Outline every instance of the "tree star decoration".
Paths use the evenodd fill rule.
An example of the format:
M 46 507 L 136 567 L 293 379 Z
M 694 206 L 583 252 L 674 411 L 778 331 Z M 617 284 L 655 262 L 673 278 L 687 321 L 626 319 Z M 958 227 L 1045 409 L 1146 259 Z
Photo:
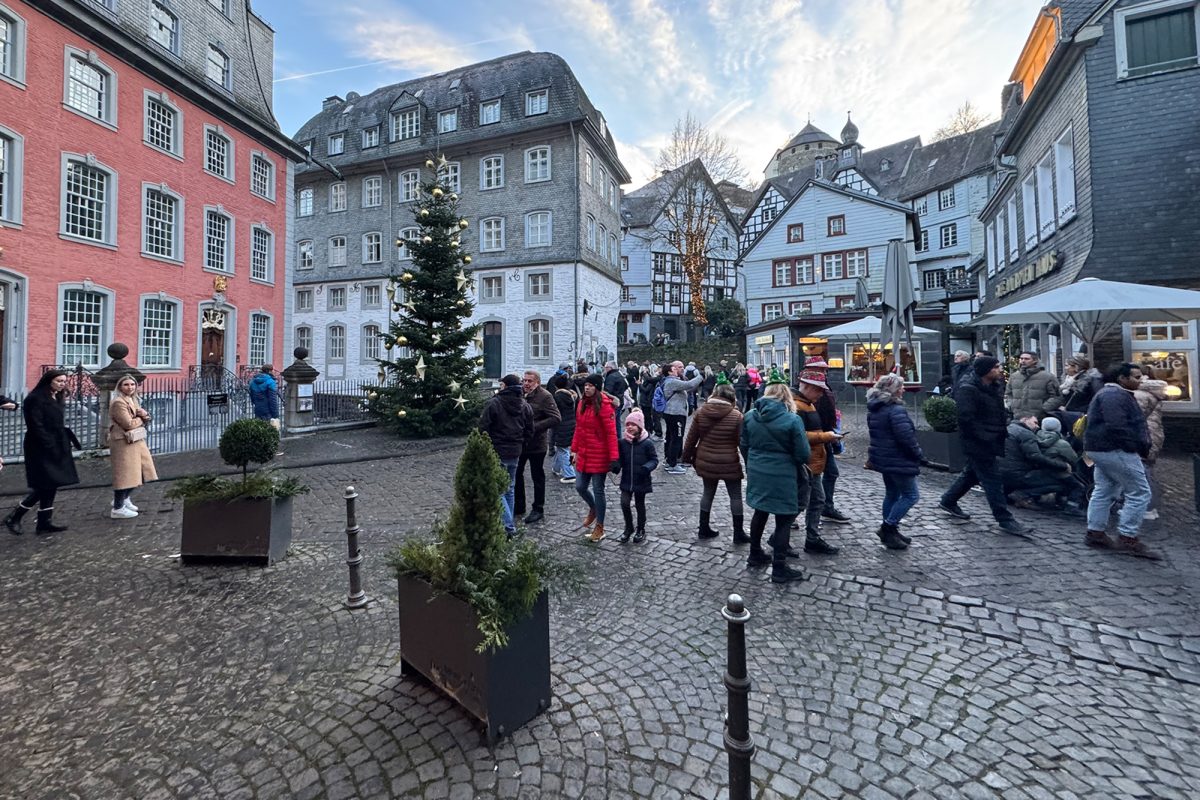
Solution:
M 462 410 L 467 405 L 467 400 L 459 394 L 454 401 L 458 410 Z
M 410 298 L 407 302 L 403 304 L 410 314 L 416 314 L 416 306 L 414 301 Z
M 434 333 L 432 336 L 432 340 L 434 344 L 440 344 L 442 336 L 438 333 Z
M 439 169 L 443 169 L 447 166 L 448 162 L 444 155 L 438 155 L 437 165 Z
M 472 282 L 470 280 L 465 273 L 461 268 L 456 276 L 457 288 L 460 292 Z
M 453 394 L 459 393 L 460 389 L 460 383 L 456 381 L 450 381 L 448 385 L 449 390 Z
M 419 380 L 425 380 L 426 365 L 422 354 L 415 365 L 416 374 Z
M 477 336 L 473 339 L 473 343 L 478 350 L 482 351 L 483 347 L 483 339 L 482 335 L 475 335 Z

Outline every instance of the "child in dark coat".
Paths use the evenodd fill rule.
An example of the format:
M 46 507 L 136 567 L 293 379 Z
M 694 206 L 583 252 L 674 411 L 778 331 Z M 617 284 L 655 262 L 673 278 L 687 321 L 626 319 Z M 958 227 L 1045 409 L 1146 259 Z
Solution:
M 627 417 L 624 427 L 624 435 L 618 443 L 619 463 L 612 471 L 620 474 L 620 501 L 625 523 L 624 531 L 618 541 L 626 543 L 632 538 L 635 543 L 644 542 L 646 513 L 645 502 L 646 495 L 652 491 L 652 472 L 658 465 L 656 449 L 645 428 L 644 414 L 636 407 Z M 637 517 L 636 534 L 631 511 L 631 500 L 636 502 Z

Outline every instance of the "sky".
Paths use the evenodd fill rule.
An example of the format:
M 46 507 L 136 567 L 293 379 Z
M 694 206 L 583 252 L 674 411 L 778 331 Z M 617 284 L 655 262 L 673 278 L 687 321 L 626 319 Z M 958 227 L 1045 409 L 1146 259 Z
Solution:
M 837 138 L 850 111 L 866 150 L 919 134 L 926 141 L 966 100 L 995 119 L 1000 95 L 1044 0 L 458 0 L 447 5 L 400 0 L 255 0 L 254 9 L 275 28 L 275 113 L 284 132 L 291 135 L 320 110 L 322 98 L 354 91 L 365 94 L 379 87 L 524 50 L 554 52 L 565 59 L 616 138 L 620 158 L 632 176 L 627 192 L 651 179 L 654 159 L 678 119 L 689 112 L 731 142 L 748 173 L 747 187 L 757 185 L 772 154 L 809 121 Z

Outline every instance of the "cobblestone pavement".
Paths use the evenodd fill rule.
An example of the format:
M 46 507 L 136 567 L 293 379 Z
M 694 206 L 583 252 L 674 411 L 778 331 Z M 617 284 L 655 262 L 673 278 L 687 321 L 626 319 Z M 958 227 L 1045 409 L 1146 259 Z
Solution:
M 554 701 L 550 711 L 489 750 L 472 720 L 429 686 L 399 674 L 395 590 L 381 555 L 443 508 L 459 447 L 399 450 L 373 431 L 284 443 L 298 463 L 313 463 L 352 440 L 357 462 L 298 468 L 315 491 L 298 500 L 294 545 L 287 559 L 272 567 L 184 567 L 176 559 L 180 513 L 159 484 L 139 491 L 140 518 L 119 522 L 105 517 L 106 488 L 62 492 L 57 514 L 72 530 L 45 538 L 3 536 L 0 548 L 0 797 L 165 800 L 169 798 L 715 798 L 723 796 L 724 623 L 718 612 L 728 592 L 742 593 L 753 616 L 748 628 L 756 798 L 1191 798 L 1200 795 L 1200 624 L 1197 620 L 1200 532 L 1182 459 L 1159 469 L 1168 484 L 1164 520 L 1147 526 L 1146 538 L 1168 556 L 1159 564 L 1087 550 L 1077 521 L 1019 511 L 1036 529 L 1032 541 L 1000 535 L 987 521 L 982 494 L 964 500 L 977 519 L 952 523 L 933 508 L 947 475 L 925 475 L 906 553 L 887 552 L 873 537 L 882 481 L 860 468 L 862 444 L 852 435 L 837 500 L 857 521 L 825 531 L 843 554 L 799 559 L 810 580 L 782 588 L 744 567 L 744 549 L 693 537 L 699 481 L 657 472 L 649 540 L 640 546 L 581 541 L 580 505 L 571 487 L 552 482 L 547 521 L 529 532 L 589 572 L 589 589 L 551 605 Z M 342 489 L 358 487 L 370 609 L 346 612 Z M 195 456 L 163 459 L 163 474 L 183 474 Z M 728 534 L 729 512 L 718 503 L 714 523 Z

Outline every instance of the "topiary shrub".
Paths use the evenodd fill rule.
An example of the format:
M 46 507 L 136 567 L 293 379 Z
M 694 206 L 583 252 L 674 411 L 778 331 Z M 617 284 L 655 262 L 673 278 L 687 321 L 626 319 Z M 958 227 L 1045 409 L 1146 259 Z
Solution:
M 279 431 L 266 421 L 255 418 L 243 418 L 229 424 L 221 436 L 219 442 L 219 452 L 224 462 L 232 466 L 241 467 L 245 481 L 249 463 L 264 464 L 274 459 L 279 447 L 280 438 Z
M 230 423 L 219 439 L 219 452 L 224 462 L 242 470 L 242 478 L 240 482 L 212 475 L 196 475 L 179 479 L 165 495 L 169 498 L 195 501 L 279 498 L 292 497 L 311 491 L 295 477 L 281 477 L 275 470 L 265 470 L 249 475 L 248 464 L 264 464 L 274 459 L 278 451 L 280 440 L 279 431 L 266 421 L 255 418 L 244 418 Z
M 925 420 L 933 430 L 941 432 L 954 432 L 958 430 L 957 407 L 953 399 L 942 396 L 929 397 L 922 406 L 922 410 Z

